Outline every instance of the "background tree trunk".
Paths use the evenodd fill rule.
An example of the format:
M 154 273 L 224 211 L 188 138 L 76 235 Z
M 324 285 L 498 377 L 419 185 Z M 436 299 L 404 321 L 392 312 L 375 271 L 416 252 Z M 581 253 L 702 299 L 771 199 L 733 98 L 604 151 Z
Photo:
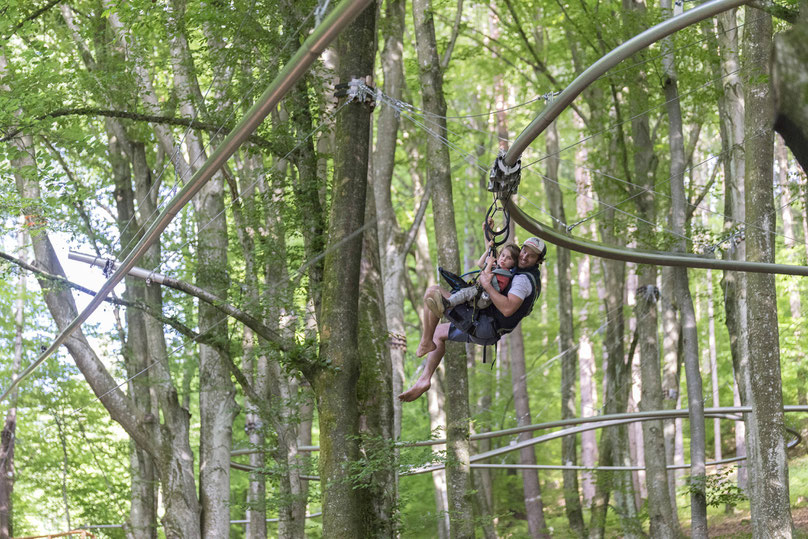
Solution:
M 391 444 L 395 441 L 394 430 L 392 371 L 388 332 L 384 310 L 384 300 L 374 198 L 370 195 L 366 200 L 365 221 L 368 225 L 364 232 L 360 281 L 361 290 L 359 304 L 360 315 L 359 346 L 361 353 L 361 370 L 358 389 L 358 397 L 361 411 L 360 420 L 360 430 L 363 434 L 363 456 L 374 471 L 366 484 L 367 495 L 373 508 L 373 513 L 364 517 L 370 521 L 369 528 L 376 537 L 394 537 L 396 533 L 397 486 L 396 481 L 397 459 Z
M 577 416 L 576 396 L 577 356 L 572 352 L 575 341 L 573 322 L 573 306 L 570 273 L 570 251 L 566 249 L 556 248 L 556 259 L 557 282 L 559 298 L 558 305 L 559 327 L 559 353 L 563 354 L 561 358 L 561 419 L 569 419 Z M 576 470 L 566 470 L 562 472 L 566 515 L 572 532 L 579 537 L 584 535 L 585 531 Z M 558 159 L 548 159 L 547 164 L 547 173 L 544 184 L 548 207 L 556 229 L 560 229 L 566 221 L 562 194 L 558 181 Z M 577 465 L 577 440 L 575 435 L 562 437 L 562 462 L 566 465 Z M 559 151 L 557 127 L 553 122 L 545 132 L 546 142 L 546 150 L 549 155 L 556 155 Z
M 779 337 L 774 275 L 751 273 L 747 275 L 748 290 L 747 313 L 749 326 L 748 343 L 750 364 L 749 404 L 753 407 L 747 421 L 748 436 L 747 448 L 754 474 L 750 496 L 754 535 L 761 537 L 791 537 L 793 530 L 790 506 L 781 381 Z M 773 196 L 773 134 L 769 126 L 774 113 L 774 100 L 765 76 L 771 54 L 772 32 L 771 16 L 748 7 L 746 15 L 748 20 L 743 46 L 746 63 L 745 111 L 746 163 L 747 188 L 745 195 L 747 222 L 755 224 L 746 229 L 748 260 L 761 262 L 774 262 L 774 234 L 776 223 Z
M 697 323 L 690 290 L 687 268 L 673 268 L 674 293 L 681 315 L 681 327 L 683 343 L 683 356 L 687 385 L 690 434 L 691 488 L 691 526 L 693 537 L 707 537 L 706 498 L 703 487 L 706 475 L 705 460 L 706 442 L 702 382 L 699 363 Z M 663 58 L 665 77 L 663 83 L 669 126 L 669 142 L 671 153 L 671 214 L 670 221 L 672 232 L 678 236 L 674 239 L 673 251 L 688 252 L 685 237 L 686 208 L 687 200 L 684 187 L 684 177 L 686 162 L 681 111 L 678 90 L 678 79 L 673 52 L 668 44 L 669 51 Z M 670 12 L 670 3 L 666 6 Z
M 444 365 L 447 379 L 453 381 L 446 389 L 447 443 L 447 480 L 450 523 L 450 538 L 474 537 L 472 493 L 469 459 L 469 438 L 468 374 L 463 344 L 447 342 Z M 427 137 L 427 177 L 432 189 L 434 228 L 443 232 L 437 235 L 437 249 L 439 265 L 452 272 L 459 273 L 459 251 L 456 233 L 452 194 L 450 160 L 447 146 L 433 137 Z M 443 93 L 443 77 L 435 37 L 431 0 L 414 0 L 412 4 L 419 75 L 424 110 L 435 116 L 438 135 L 446 136 L 446 105 Z
M 13 535 L 13 507 L 12 500 L 15 477 L 14 456 L 16 437 L 17 407 L 18 390 L 15 388 L 9 397 L 9 406 L 0 435 L 0 539 L 10 539 Z M 11 379 L 16 379 L 21 368 L 23 352 L 23 335 L 25 319 L 24 312 L 26 289 L 26 275 L 21 272 L 18 278 L 14 311 L 14 349 L 11 370 Z M 29 240 L 27 232 L 23 229 L 18 234 L 18 257 L 25 262 L 27 258 L 27 245 Z
M 373 156 L 374 170 L 373 183 L 384 291 L 384 311 L 391 338 L 390 354 L 392 363 L 392 392 L 394 396 L 404 391 L 404 361 L 406 350 L 406 330 L 404 324 L 404 280 L 406 253 L 401 253 L 403 234 L 398 224 L 392 203 L 391 189 L 399 127 L 399 114 L 389 106 L 382 106 L 378 112 L 375 149 Z M 405 0 L 388 0 L 385 4 L 385 24 L 383 28 L 383 49 L 381 53 L 381 65 L 384 81 L 383 92 L 394 99 L 401 99 L 404 85 L 403 59 L 404 49 L 403 39 L 406 9 Z M 401 433 L 401 402 L 394 397 L 394 436 L 398 438 Z
M 717 16 L 718 28 L 718 41 L 720 48 L 720 61 L 714 68 L 714 74 L 722 77 L 722 92 L 718 104 L 722 149 L 722 166 L 724 174 L 725 193 L 724 212 L 725 216 L 724 233 L 730 235 L 724 257 L 735 260 L 746 260 L 746 243 L 737 235 L 746 219 L 745 200 L 744 100 L 743 88 L 738 71 L 740 65 L 736 10 L 730 10 Z M 749 363 L 747 305 L 747 277 L 746 273 L 724 271 L 721 282 L 724 298 L 724 307 L 732 357 L 735 382 L 734 395 L 738 396 L 737 404 L 747 404 Z M 744 423 L 735 422 L 736 457 L 746 455 Z M 748 461 L 742 461 L 739 465 L 737 475 L 738 486 L 745 490 L 747 485 Z

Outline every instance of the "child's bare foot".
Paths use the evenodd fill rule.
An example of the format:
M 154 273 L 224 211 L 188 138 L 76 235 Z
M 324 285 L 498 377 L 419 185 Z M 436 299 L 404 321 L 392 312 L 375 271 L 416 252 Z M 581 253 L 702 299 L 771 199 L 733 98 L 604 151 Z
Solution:
M 429 380 L 424 380 L 420 379 L 408 390 L 404 392 L 398 396 L 399 400 L 406 402 L 410 402 L 415 400 L 428 390 L 430 389 L 431 385 Z
M 428 353 L 436 349 L 437 347 L 433 341 L 424 342 L 426 341 L 421 341 L 417 347 L 416 356 L 418 357 L 422 357 Z

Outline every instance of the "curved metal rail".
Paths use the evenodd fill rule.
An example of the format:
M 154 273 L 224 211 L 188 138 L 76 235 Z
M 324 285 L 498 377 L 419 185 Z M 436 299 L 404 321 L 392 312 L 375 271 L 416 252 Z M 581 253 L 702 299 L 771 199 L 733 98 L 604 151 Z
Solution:
M 646 47 L 688 26 L 744 4 L 747 0 L 712 0 L 653 26 L 615 48 L 589 67 L 567 86 L 518 136 L 504 157 L 505 165 L 513 166 L 526 148 L 591 84 L 620 62 Z M 558 246 L 600 257 L 642 264 L 648 264 L 765 273 L 808 276 L 808 267 L 802 266 L 716 259 L 697 255 L 620 249 L 582 240 L 560 233 L 530 217 L 509 199 L 505 204 L 515 222 L 537 236 Z
M 470 457 L 471 467 L 499 467 L 492 465 L 478 464 L 476 462 L 525 447 L 590 430 L 634 422 L 658 419 L 689 418 L 689 409 L 677 409 L 635 412 L 575 418 L 542 423 L 472 435 L 470 440 L 477 440 L 517 434 L 558 427 L 569 427 L 561 430 Z M 705 409 L 705 417 L 714 417 L 741 420 L 736 414 L 753 412 L 751 406 L 717 407 Z M 532 465 L 539 469 L 625 470 L 644 469 L 641 467 L 594 467 L 551 465 Z M 401 447 L 414 447 L 446 444 L 445 438 L 411 442 L 399 442 L 394 445 Z M 788 405 L 783 407 L 785 413 L 808 413 L 808 405 Z M 413 475 L 442 469 L 443 464 L 411 470 L 400 475 Z M 705 463 L 709 466 L 721 465 L 742 460 L 747 457 L 734 457 Z M 799 444 L 802 440 L 798 431 L 785 427 L 795 437 L 788 444 L 789 449 Z M 259 469 L 251 466 L 231 461 L 231 468 L 249 472 Z M 231 452 L 231 456 L 245 455 L 260 452 L 254 449 L 239 449 Z M 319 450 L 318 446 L 307 446 L 298 450 L 315 451 Z M 689 468 L 689 465 L 669 465 L 669 469 Z M 309 480 L 318 480 L 318 476 L 300 476 Z
M 370 0 L 345 0 L 335 8 L 305 41 L 251 108 L 187 183 L 170 201 L 141 239 L 111 277 L 104 284 L 85 309 L 57 336 L 49 347 L 10 384 L 0 397 L 0 403 L 43 362 L 61 346 L 70 336 L 88 318 L 135 265 L 137 261 L 157 239 L 178 213 L 227 161 L 305 73 L 326 47 L 370 4 Z
M 660 23 L 646 30 L 615 48 L 589 67 L 562 91 L 522 132 L 513 143 L 504 158 L 506 165 L 513 166 L 524 151 L 558 116 L 579 95 L 591 84 L 613 67 L 630 56 L 648 46 L 688 26 L 728 10 L 745 4 L 748 0 L 712 0 Z
M 739 271 L 761 273 L 808 276 L 808 266 L 804 266 L 710 258 L 705 256 L 685 253 L 674 253 L 655 251 L 648 251 L 626 248 L 619 248 L 577 238 L 541 223 L 527 214 L 512 201 L 504 202 L 513 220 L 526 230 L 552 244 L 575 251 L 604 258 L 644 264 Z

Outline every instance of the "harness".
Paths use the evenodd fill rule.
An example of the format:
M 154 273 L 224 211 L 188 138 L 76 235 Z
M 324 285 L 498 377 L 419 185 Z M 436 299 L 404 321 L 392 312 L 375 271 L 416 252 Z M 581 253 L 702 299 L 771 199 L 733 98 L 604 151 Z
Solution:
M 539 266 L 537 265 L 530 268 L 522 269 L 517 269 L 514 273 L 514 277 L 517 275 L 525 275 L 531 283 L 531 294 L 525 298 L 520 306 L 515 313 L 510 316 L 504 316 L 498 309 L 489 307 L 490 311 L 489 314 L 493 317 L 497 331 L 501 336 L 510 333 L 519 323 L 524 318 L 530 314 L 541 291 L 541 282 L 539 270 Z M 503 294 L 506 296 L 513 282 L 511 282 Z

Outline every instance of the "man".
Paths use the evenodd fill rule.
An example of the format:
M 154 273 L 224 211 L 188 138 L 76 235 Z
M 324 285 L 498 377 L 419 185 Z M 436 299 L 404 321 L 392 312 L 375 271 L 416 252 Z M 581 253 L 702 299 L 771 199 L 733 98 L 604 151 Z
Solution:
M 493 275 L 490 264 L 483 270 L 478 280 L 489 295 L 493 304 L 478 313 L 475 321 L 473 308 L 462 304 L 445 313 L 450 322 L 438 324 L 443 313 L 444 298 L 449 298 L 449 293 L 438 286 L 430 286 L 424 295 L 425 304 L 430 307 L 424 311 L 424 331 L 417 350 L 418 358 L 428 353 L 423 373 L 410 389 L 399 395 L 399 399 L 406 402 L 414 401 L 430 388 L 432 375 L 445 355 L 445 341 L 470 342 L 484 346 L 495 344 L 501 336 L 513 330 L 523 318 L 529 314 L 541 290 L 539 267 L 546 253 L 546 246 L 540 238 L 532 237 L 524 242 L 520 252 L 517 272 L 504 294 L 497 291 L 491 283 Z

